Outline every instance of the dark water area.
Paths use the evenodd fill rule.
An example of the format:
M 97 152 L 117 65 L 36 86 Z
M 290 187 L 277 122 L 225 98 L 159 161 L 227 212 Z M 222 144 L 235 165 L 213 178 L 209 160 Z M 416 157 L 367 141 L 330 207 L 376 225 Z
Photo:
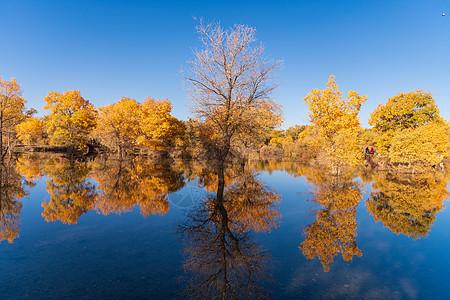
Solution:
M 324 298 L 349 299 L 448 299 L 448 283 L 450 279 L 450 214 L 446 208 L 449 188 L 447 175 L 439 173 L 404 176 L 368 171 L 331 176 L 324 170 L 294 163 L 252 161 L 219 169 L 204 162 L 167 162 L 155 163 L 142 158 L 123 161 L 103 157 L 76 159 L 56 155 L 23 155 L 4 163 L 0 171 L 0 299 L 116 299 L 231 298 L 320 299 Z

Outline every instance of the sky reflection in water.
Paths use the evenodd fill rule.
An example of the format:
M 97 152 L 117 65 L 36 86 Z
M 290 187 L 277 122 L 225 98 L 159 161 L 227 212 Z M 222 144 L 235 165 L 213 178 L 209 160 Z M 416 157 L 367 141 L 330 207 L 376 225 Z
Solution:
M 116 298 L 133 297 L 144 298 L 213 297 L 253 297 L 296 298 L 300 297 L 409 298 L 444 298 L 447 294 L 446 286 L 450 276 L 450 261 L 448 257 L 450 217 L 444 206 L 447 195 L 447 178 L 441 174 L 430 174 L 411 177 L 371 172 L 344 175 L 339 178 L 332 178 L 322 170 L 295 163 L 258 162 L 228 167 L 222 171 L 200 162 L 155 164 L 142 158 L 127 161 L 99 158 L 76 161 L 56 155 L 31 155 L 8 161 L 1 169 L 0 246 L 0 294 L 2 298 Z

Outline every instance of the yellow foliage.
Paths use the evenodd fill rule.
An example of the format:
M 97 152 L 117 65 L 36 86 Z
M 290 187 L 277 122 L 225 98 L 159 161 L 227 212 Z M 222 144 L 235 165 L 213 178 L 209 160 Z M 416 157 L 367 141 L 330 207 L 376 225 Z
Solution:
M 137 139 L 138 144 L 150 147 L 155 147 L 159 145 L 169 144 L 173 144 L 176 138 L 182 136 L 184 132 L 184 125 L 174 117 L 170 115 L 172 109 L 172 105 L 168 99 L 158 100 L 148 97 L 147 97 L 141 105 L 139 110 L 140 118 L 140 134 Z
M 79 90 L 73 91 L 65 91 L 64 93 L 52 92 L 50 91 L 44 99 L 47 104 L 43 107 L 50 110 L 50 115 L 47 116 L 46 121 L 47 130 L 50 136 L 50 142 L 54 145 L 63 145 L 81 148 L 85 147 L 88 135 L 94 128 L 96 124 L 96 118 L 98 113 L 94 106 L 87 100 L 82 97 Z
M 373 126 L 376 130 L 384 132 L 390 130 L 394 130 L 419 127 L 430 122 L 443 122 L 443 119 L 439 115 L 439 110 L 431 93 L 419 89 L 419 90 L 406 93 L 402 92 L 388 99 L 386 104 L 380 104 L 375 111 L 372 112 L 368 123 Z
M 448 155 L 447 150 L 449 142 L 449 126 L 444 123 L 437 123 L 433 122 L 414 128 L 410 128 L 399 131 L 393 137 L 390 144 L 389 156 L 392 162 L 396 163 L 432 165 L 436 165 L 441 162 L 444 156 Z
M 440 163 L 445 155 L 447 155 L 447 148 L 449 144 L 449 126 L 439 114 L 439 110 L 431 93 L 420 90 L 404 93 L 400 93 L 388 99 L 386 104 L 380 104 L 376 110 L 372 113 L 369 122 L 379 134 L 377 144 L 380 154 L 385 155 L 393 162 L 417 166 L 431 166 Z
M 17 133 L 17 137 L 20 142 L 24 144 L 28 144 L 28 145 L 36 143 L 41 140 L 43 135 L 44 129 L 44 125 L 43 121 L 37 118 L 32 117 L 28 117 L 25 121 L 21 123 L 16 126 Z
M 119 151 L 120 155 L 126 149 L 136 145 L 136 140 L 139 134 L 139 124 L 140 120 L 139 115 L 139 103 L 132 99 L 123 97 L 119 102 L 113 104 L 99 109 L 99 115 L 95 132 L 95 134 L 102 144 L 113 150 Z
M 14 78 L 12 78 L 8 81 L 4 80 L 0 76 L 0 156 L 4 156 L 5 152 L 4 149 L 10 146 L 16 137 L 15 126 L 24 120 L 25 115 L 23 114 L 24 106 L 26 101 L 22 98 L 22 91 L 20 86 Z
M 304 99 L 308 105 L 310 110 L 309 114 L 312 125 L 318 129 L 319 138 L 316 144 L 325 154 L 324 159 L 329 161 L 333 167 L 338 167 L 345 164 L 352 165 L 359 165 L 361 158 L 361 153 L 358 141 L 358 137 L 361 130 L 358 114 L 362 104 L 367 100 L 367 96 L 359 96 L 356 91 L 349 91 L 346 99 L 342 99 L 342 92 L 339 91 L 338 86 L 335 82 L 335 77 L 331 75 L 327 84 L 327 88 L 323 90 L 313 89 Z

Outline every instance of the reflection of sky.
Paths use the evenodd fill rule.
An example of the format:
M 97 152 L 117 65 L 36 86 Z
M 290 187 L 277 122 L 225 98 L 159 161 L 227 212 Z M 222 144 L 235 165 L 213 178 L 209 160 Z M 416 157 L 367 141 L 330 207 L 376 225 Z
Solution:
M 267 52 L 271 57 L 284 60 L 284 68 L 280 75 L 281 85 L 274 96 L 285 108 L 286 126 L 308 123 L 306 107 L 302 99 L 313 88 L 324 88 L 329 75 L 333 73 L 345 94 L 351 88 L 369 97 L 361 112 L 362 125 L 367 126 L 368 115 L 380 103 L 399 92 L 422 88 L 433 93 L 444 117 L 450 119 L 450 95 L 448 89 L 450 78 L 450 58 L 448 51 L 450 44 L 450 14 L 442 18 L 442 12 L 450 9 L 450 3 L 444 0 L 430 1 L 328 1 L 159 1 L 23 1 L 0 1 L 0 18 L 6 27 L 2 32 L 2 46 L 0 50 L 1 76 L 7 78 L 14 76 L 23 85 L 24 95 L 30 105 L 43 113 L 43 98 L 49 90 L 63 91 L 67 89 L 78 89 L 97 106 L 104 106 L 126 96 L 141 100 L 148 95 L 158 98 L 169 98 L 174 104 L 173 113 L 178 118 L 187 119 L 186 98 L 178 73 L 191 57 L 191 49 L 199 46 L 193 16 L 220 21 L 227 27 L 237 23 L 243 23 L 258 28 L 258 37 L 266 46 Z

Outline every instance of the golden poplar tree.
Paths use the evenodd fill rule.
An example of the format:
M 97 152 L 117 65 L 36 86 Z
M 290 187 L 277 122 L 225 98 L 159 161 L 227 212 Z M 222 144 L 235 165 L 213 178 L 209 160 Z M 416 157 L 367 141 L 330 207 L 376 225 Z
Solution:
M 140 122 L 140 134 L 137 140 L 138 144 L 145 146 L 154 148 L 158 146 L 169 146 L 174 144 L 176 138 L 180 138 L 184 133 L 184 124 L 171 115 L 172 105 L 170 101 L 166 99 L 162 100 L 158 100 L 148 97 L 147 97 L 141 105 L 139 110 Z
M 80 148 L 85 147 L 89 133 L 93 130 L 96 124 L 97 111 L 93 105 L 87 100 L 82 97 L 79 90 L 69 91 L 68 90 L 63 93 L 55 92 L 50 91 L 44 99 L 47 103 L 43 108 L 50 110 L 50 114 L 46 118 L 46 127 L 49 134 L 51 144 L 56 145 L 61 145 Z
M 22 92 L 21 87 L 14 77 L 8 81 L 4 80 L 0 77 L 0 158 L 3 159 L 3 158 L 12 145 L 16 137 L 15 127 L 23 120 L 24 116 L 23 111 L 25 107 L 25 101 L 22 97 Z
M 369 124 L 373 126 L 378 135 L 377 144 L 380 153 L 387 156 L 392 162 L 416 166 L 431 166 L 442 162 L 443 157 L 448 154 L 447 151 L 449 143 L 449 125 L 440 115 L 439 110 L 431 93 L 420 90 L 399 93 L 393 97 L 389 98 L 386 104 L 380 104 L 375 111 L 372 112 Z
M 363 103 L 367 100 L 367 96 L 361 96 L 355 91 L 350 90 L 347 95 L 346 99 L 342 98 L 342 93 L 335 81 L 335 77 L 331 74 L 327 84 L 327 88 L 323 90 L 313 89 L 304 99 L 310 110 L 309 115 L 312 126 L 318 127 L 318 135 L 316 139 L 316 145 L 324 155 L 320 158 L 329 163 L 335 171 L 344 165 L 359 165 L 361 158 L 361 152 L 360 150 L 358 136 L 361 131 L 358 114 Z
M 44 123 L 41 119 L 29 116 L 22 122 L 16 126 L 17 136 L 18 141 L 23 144 L 30 145 L 38 142 L 42 140 L 44 131 Z
M 140 129 L 139 131 L 140 122 L 139 113 L 140 105 L 136 100 L 124 97 L 122 97 L 120 101 L 111 105 L 103 107 L 99 109 L 99 115 L 95 131 L 95 135 L 100 141 L 104 145 L 112 150 L 117 151 L 121 157 L 129 150 L 136 146 L 137 142 L 136 140 L 139 135 Z

